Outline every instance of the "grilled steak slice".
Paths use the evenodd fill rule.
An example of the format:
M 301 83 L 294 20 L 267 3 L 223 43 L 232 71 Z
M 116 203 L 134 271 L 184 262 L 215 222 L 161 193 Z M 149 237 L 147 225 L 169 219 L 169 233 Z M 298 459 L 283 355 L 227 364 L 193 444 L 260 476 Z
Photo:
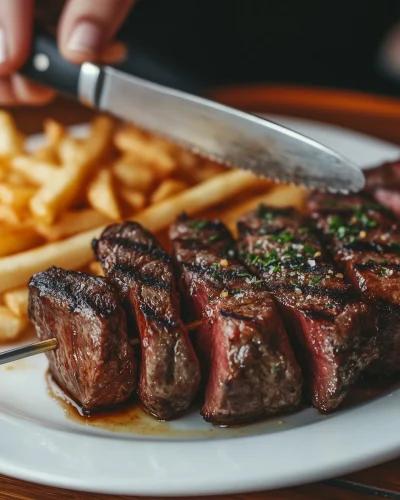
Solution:
M 170 228 L 174 256 L 180 280 L 180 286 L 194 315 L 193 319 L 204 318 L 197 334 L 197 346 L 207 384 L 202 414 L 206 420 L 219 424 L 239 423 L 294 409 L 299 405 L 301 396 L 301 372 L 296 362 L 280 317 L 270 296 L 256 279 L 235 259 L 232 238 L 225 226 L 219 222 L 210 222 L 183 217 Z
M 309 201 L 309 206 L 318 225 L 325 235 L 336 261 L 353 285 L 361 291 L 365 299 L 378 309 L 378 324 L 380 351 L 379 360 L 371 365 L 371 370 L 384 374 L 388 374 L 400 371 L 400 230 L 393 216 L 384 208 L 365 195 L 354 195 L 343 197 L 314 194 Z
M 154 236 L 135 222 L 126 222 L 106 227 L 98 241 L 94 242 L 95 255 L 102 264 L 105 274 L 115 282 L 126 296 L 132 317 L 135 318 L 141 341 L 142 350 L 139 389 L 140 399 L 149 412 L 160 419 L 170 419 L 188 408 L 197 392 L 200 380 L 200 367 L 186 328 L 181 320 L 179 309 L 179 298 L 174 279 L 171 258 L 162 248 Z
M 239 255 L 251 271 L 264 280 L 267 288 L 278 302 L 287 330 L 298 347 L 297 351 L 305 379 L 305 387 L 308 397 L 314 406 L 323 411 L 332 411 L 341 403 L 360 374 L 376 355 L 376 326 L 370 307 L 360 300 L 359 294 L 343 280 L 343 276 L 326 256 L 320 243 L 304 218 L 292 209 L 281 210 L 260 206 L 258 210 L 249 213 L 240 219 L 238 226 L 240 236 L 238 246 Z
M 373 196 L 377 202 L 393 212 L 398 217 L 400 217 L 400 161 L 394 162 L 387 162 L 378 167 L 365 171 L 366 179 L 366 186 L 365 191 Z
M 86 274 L 53 267 L 45 271 L 34 275 L 29 282 L 29 316 L 33 322 L 40 340 L 56 338 L 58 342 L 58 349 L 47 353 L 53 378 L 85 411 L 100 410 L 126 401 L 136 388 L 136 365 L 134 353 L 129 341 L 127 334 L 125 313 L 121 305 L 121 299 L 115 287 L 106 278 L 90 276 Z

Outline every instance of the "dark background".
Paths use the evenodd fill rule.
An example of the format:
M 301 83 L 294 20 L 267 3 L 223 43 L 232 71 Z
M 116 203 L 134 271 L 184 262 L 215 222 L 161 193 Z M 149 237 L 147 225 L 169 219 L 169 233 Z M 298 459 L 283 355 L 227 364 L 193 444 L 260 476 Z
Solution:
M 130 59 L 124 63 L 123 68 L 144 77 L 174 86 L 199 91 L 205 86 L 263 82 L 286 84 L 299 84 L 359 90 L 391 95 L 400 95 L 400 81 L 393 80 L 378 67 L 377 56 L 380 45 L 390 28 L 400 20 L 400 2 L 396 0 L 341 0 L 335 1 L 309 0 L 139 0 L 120 33 L 120 38 L 129 43 Z

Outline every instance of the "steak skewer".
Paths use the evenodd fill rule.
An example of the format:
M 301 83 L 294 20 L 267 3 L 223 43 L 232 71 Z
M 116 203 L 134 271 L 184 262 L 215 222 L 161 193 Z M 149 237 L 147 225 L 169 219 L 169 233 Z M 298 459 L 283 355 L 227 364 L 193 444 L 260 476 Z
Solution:
M 139 397 L 148 411 L 160 419 L 170 419 L 188 408 L 194 398 L 199 386 L 200 378 L 200 368 L 186 328 L 181 319 L 180 314 L 179 298 L 174 279 L 171 258 L 162 248 L 154 236 L 134 221 L 107 227 L 103 232 L 99 240 L 94 242 L 93 246 L 96 257 L 102 264 L 104 272 L 119 288 L 126 298 L 127 307 L 130 313 L 130 332 L 132 336 L 139 334 L 141 343 L 141 365 L 139 387 Z
M 353 195 L 345 197 L 313 194 L 310 198 L 309 207 L 318 227 L 323 233 L 336 261 L 351 282 L 362 294 L 365 299 L 378 309 L 378 338 L 380 350 L 379 359 L 371 365 L 371 370 L 383 374 L 400 372 L 400 230 L 394 217 L 383 207 L 365 195 Z
M 57 349 L 47 354 L 53 379 L 87 412 L 106 408 L 126 401 L 136 388 L 136 363 L 134 353 L 128 339 L 125 313 L 122 307 L 119 294 L 115 287 L 105 278 L 90 276 L 86 274 L 53 267 L 45 271 L 34 275 L 29 282 L 29 315 L 35 326 L 38 337 L 43 341 L 57 339 Z
M 360 374 L 377 355 L 376 342 L 376 322 L 370 307 L 360 299 L 360 295 L 349 285 L 344 282 L 343 276 L 325 254 L 320 242 L 309 226 L 309 221 L 291 209 L 273 209 L 261 205 L 258 209 L 242 217 L 238 223 L 239 236 L 238 247 L 239 255 L 248 268 L 263 280 L 267 288 L 277 301 L 288 332 L 292 335 L 291 339 L 298 347 L 297 351 L 305 380 L 305 389 L 313 405 L 322 411 L 333 411 L 343 400 Z
M 299 405 L 301 396 L 301 372 L 296 362 L 280 317 L 270 296 L 259 282 L 234 257 L 234 241 L 223 223 L 189 219 L 183 215 L 169 230 L 181 290 L 193 315 L 190 319 L 205 317 L 196 336 L 196 346 L 202 362 L 204 380 L 206 381 L 205 400 L 201 413 L 206 420 L 218 424 L 235 424 L 294 409 Z

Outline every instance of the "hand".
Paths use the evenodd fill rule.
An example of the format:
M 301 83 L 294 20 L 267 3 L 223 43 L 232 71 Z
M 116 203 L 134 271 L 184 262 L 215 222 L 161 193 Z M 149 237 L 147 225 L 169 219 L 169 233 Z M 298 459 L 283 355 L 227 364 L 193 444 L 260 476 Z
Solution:
M 32 83 L 17 74 L 18 69 L 22 66 L 30 51 L 34 16 L 49 23 L 49 17 L 62 11 L 56 27 L 59 50 L 64 57 L 72 62 L 79 64 L 85 61 L 97 61 L 105 59 L 109 62 L 119 58 L 121 54 L 121 47 L 117 45 L 109 45 L 113 37 L 123 22 L 135 0 L 68 0 L 67 2 L 52 0 L 37 1 L 35 9 L 34 0 L 0 0 L 0 105 L 31 104 L 43 104 L 51 100 L 54 95 L 52 90 Z

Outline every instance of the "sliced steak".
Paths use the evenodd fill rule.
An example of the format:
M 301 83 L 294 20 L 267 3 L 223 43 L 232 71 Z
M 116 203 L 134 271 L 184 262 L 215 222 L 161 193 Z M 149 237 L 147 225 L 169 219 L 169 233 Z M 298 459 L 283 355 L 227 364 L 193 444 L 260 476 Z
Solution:
M 119 294 L 111 282 L 105 278 L 90 276 L 86 274 L 53 267 L 45 271 L 34 275 L 29 282 L 29 316 L 33 322 L 40 340 L 56 338 L 58 346 L 55 350 L 47 353 L 53 378 L 86 412 L 103 409 L 126 401 L 131 395 L 136 387 L 136 365 L 134 353 L 128 339 L 125 314 Z
M 400 217 L 400 161 L 393 162 L 387 162 L 378 167 L 371 169 L 365 171 L 366 179 L 366 184 L 365 191 L 373 196 L 377 202 L 393 212 L 398 217 Z
M 260 206 L 258 210 L 252 211 L 238 221 L 239 236 L 238 247 L 239 255 L 251 271 L 264 280 L 267 288 L 277 301 L 288 332 L 294 344 L 298 346 L 297 355 L 303 370 L 306 392 L 313 405 L 323 411 L 332 411 L 341 403 L 360 374 L 376 356 L 376 323 L 370 307 L 360 299 L 360 295 L 350 285 L 345 283 L 336 266 L 327 258 L 319 241 L 309 226 L 309 222 L 292 209 L 281 210 Z
M 182 292 L 186 298 L 188 307 L 193 311 L 192 319 L 204 318 L 198 331 L 196 343 L 207 382 L 202 414 L 206 420 L 218 424 L 236 424 L 294 409 L 300 404 L 302 379 L 285 331 L 275 305 L 261 283 L 248 272 L 235 258 L 234 243 L 226 227 L 220 222 L 210 222 L 183 217 L 169 229 Z
M 126 297 L 131 316 L 135 319 L 136 325 L 132 325 L 132 331 L 137 327 L 140 337 L 142 350 L 139 389 L 140 399 L 149 412 L 160 419 L 168 419 L 178 415 L 189 407 L 199 387 L 200 377 L 199 363 L 188 335 L 187 329 L 182 322 L 180 315 L 179 297 L 176 288 L 170 256 L 163 250 L 155 237 L 134 221 L 108 226 L 103 232 L 99 240 L 93 245 L 97 259 L 102 263 L 105 274 L 117 284 Z
M 366 300 L 377 308 L 380 352 L 379 359 L 371 366 L 371 370 L 384 374 L 388 374 L 400 371 L 400 230 L 393 215 L 366 195 L 339 196 L 314 194 L 309 201 L 309 206 L 319 228 L 325 234 L 327 242 L 337 262 L 353 285 L 360 290 Z

